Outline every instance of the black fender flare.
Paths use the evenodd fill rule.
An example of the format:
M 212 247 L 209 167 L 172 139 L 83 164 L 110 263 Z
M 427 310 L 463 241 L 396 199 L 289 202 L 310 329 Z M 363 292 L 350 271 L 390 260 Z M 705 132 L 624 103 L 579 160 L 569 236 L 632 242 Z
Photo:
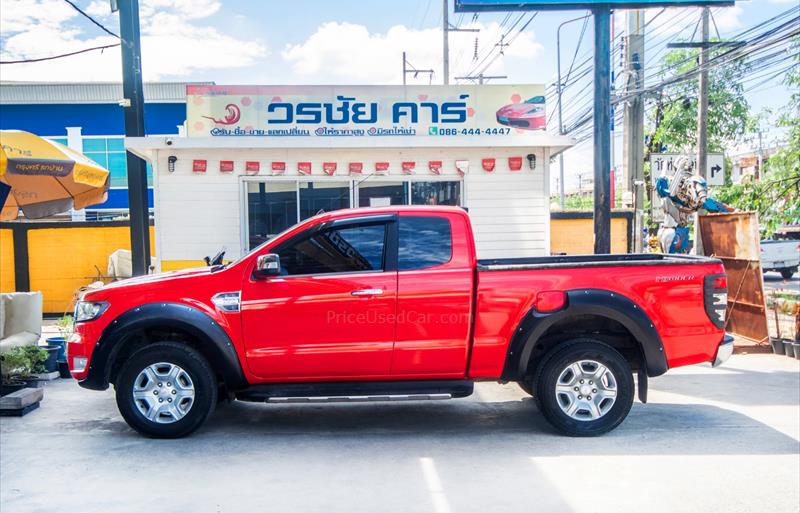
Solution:
M 669 370 L 661 338 L 651 319 L 639 306 L 628 298 L 620 294 L 600 289 L 575 289 L 566 291 L 566 307 L 560 310 L 546 313 L 538 312 L 534 307 L 525 316 L 518 326 L 510 343 L 501 379 L 509 381 L 519 380 L 529 372 L 528 366 L 534 349 L 539 340 L 546 331 L 557 322 L 581 315 L 590 315 L 604 317 L 618 322 L 628 330 L 638 343 L 645 361 L 646 374 L 651 377 L 660 375 Z
M 141 305 L 126 311 L 111 322 L 103 332 L 93 351 L 86 379 L 79 382 L 82 387 L 95 390 L 104 390 L 108 388 L 113 364 L 120 351 L 132 339 L 131 334 L 150 328 L 170 328 L 186 332 L 198 341 L 198 347 L 209 360 L 209 364 L 222 374 L 227 387 L 233 390 L 247 386 L 246 381 L 237 352 L 225 330 L 208 314 L 189 305 L 167 302 L 158 302 Z

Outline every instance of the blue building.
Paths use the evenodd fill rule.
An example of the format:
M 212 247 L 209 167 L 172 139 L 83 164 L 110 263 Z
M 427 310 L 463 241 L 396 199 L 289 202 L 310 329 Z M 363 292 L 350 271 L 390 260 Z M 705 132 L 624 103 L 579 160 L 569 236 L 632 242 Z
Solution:
M 0 129 L 19 129 L 52 139 L 83 153 L 111 172 L 108 199 L 105 203 L 86 209 L 86 220 L 107 219 L 126 214 L 128 209 L 126 152 L 124 146 L 124 122 L 123 109 L 119 104 L 123 97 L 121 83 L 78 83 L 0 82 Z M 145 126 L 147 135 L 175 135 L 182 132 L 186 116 L 186 83 L 145 83 Z M 148 205 L 153 209 L 152 172 L 148 164 Z

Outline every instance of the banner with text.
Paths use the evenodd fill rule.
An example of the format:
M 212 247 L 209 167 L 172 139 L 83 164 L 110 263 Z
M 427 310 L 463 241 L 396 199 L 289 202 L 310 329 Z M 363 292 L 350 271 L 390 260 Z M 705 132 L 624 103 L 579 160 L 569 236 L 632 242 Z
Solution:
M 241 86 L 187 85 L 187 123 L 189 137 L 246 136 L 269 137 L 373 137 L 388 136 L 431 137 L 466 136 L 506 137 L 521 136 L 546 129 L 545 86 L 539 84 L 527 85 L 382 86 Z

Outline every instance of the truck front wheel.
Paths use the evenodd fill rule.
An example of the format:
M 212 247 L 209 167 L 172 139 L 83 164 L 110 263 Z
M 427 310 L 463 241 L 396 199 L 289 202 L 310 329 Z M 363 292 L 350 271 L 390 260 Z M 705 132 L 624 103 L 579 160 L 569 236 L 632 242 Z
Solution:
M 217 383 L 213 372 L 203 356 L 188 345 L 171 342 L 159 342 L 147 346 L 134 353 L 122 366 L 115 384 L 117 406 L 122 416 L 133 429 L 146 436 L 156 438 L 176 438 L 188 435 L 200 427 L 210 414 L 217 400 Z
M 634 384 L 631 367 L 622 355 L 610 346 L 598 340 L 587 338 L 579 338 L 562 343 L 543 360 L 534 377 L 535 392 L 534 396 L 543 415 L 558 431 L 571 436 L 597 436 L 612 430 L 622 422 L 630 411 L 634 397 Z

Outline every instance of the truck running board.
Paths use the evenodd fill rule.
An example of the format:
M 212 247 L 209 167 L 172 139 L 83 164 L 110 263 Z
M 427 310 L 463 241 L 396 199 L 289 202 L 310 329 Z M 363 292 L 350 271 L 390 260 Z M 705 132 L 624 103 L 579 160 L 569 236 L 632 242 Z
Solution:
M 300 383 L 265 384 L 252 386 L 236 393 L 236 398 L 243 401 L 281 403 L 353 402 L 387 401 L 436 400 L 467 397 L 473 393 L 474 385 L 472 381 L 460 380 L 437 380 L 433 381 L 358 382 Z

